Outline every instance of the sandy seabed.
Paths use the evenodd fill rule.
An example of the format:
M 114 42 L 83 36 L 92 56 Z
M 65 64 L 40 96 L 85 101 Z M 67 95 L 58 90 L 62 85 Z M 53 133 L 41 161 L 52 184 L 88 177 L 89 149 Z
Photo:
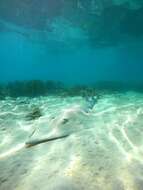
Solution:
M 127 92 L 105 95 L 103 95 L 91 110 L 86 110 L 87 102 L 81 97 L 59 97 L 53 96 L 33 98 L 19 98 L 15 99 L 9 98 L 0 101 L 0 190 L 143 190 L 143 94 L 134 92 Z M 64 135 L 70 135 L 66 137 L 48 142 L 46 142 L 26 149 L 25 143 L 37 139 L 57 137 Z M 42 113 L 42 117 L 35 120 L 27 120 L 26 116 L 34 107 L 38 107 Z

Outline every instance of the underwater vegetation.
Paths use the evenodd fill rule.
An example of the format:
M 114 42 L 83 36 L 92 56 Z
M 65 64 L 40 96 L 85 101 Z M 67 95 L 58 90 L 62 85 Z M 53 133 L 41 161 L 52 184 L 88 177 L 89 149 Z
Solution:
M 10 82 L 6 84 L 1 84 L 0 87 L 0 99 L 2 99 L 8 96 L 13 97 L 18 97 L 22 96 L 29 97 L 46 96 L 53 95 L 66 97 L 67 96 L 80 96 L 84 98 L 92 97 L 96 96 L 98 100 L 99 99 L 101 94 L 108 93 L 122 92 L 129 91 L 129 90 L 134 91 L 143 92 L 143 86 L 142 82 L 140 83 L 128 83 L 117 81 L 105 81 L 97 82 L 93 84 L 85 85 L 80 85 L 76 84 L 71 86 L 67 86 L 63 83 L 58 81 L 50 81 L 34 80 L 30 80 L 28 81 L 20 81 Z M 36 117 L 41 115 L 39 110 L 35 109 L 31 114 L 31 117 L 34 117 L 36 114 Z
M 2 85 L 1 84 L 0 90 L 0 94 L 2 97 L 5 96 L 9 96 L 14 97 L 23 96 L 34 97 L 42 95 L 44 96 L 45 95 L 50 94 L 54 91 L 55 93 L 58 89 L 62 89 L 62 84 L 60 82 L 48 81 L 35 80 L 32 80 L 28 81 L 21 81 L 9 82 L 8 84 Z

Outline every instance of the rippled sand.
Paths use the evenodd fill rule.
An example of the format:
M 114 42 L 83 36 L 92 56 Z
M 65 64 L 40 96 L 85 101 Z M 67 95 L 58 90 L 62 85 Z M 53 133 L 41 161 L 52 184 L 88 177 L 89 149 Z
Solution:
M 64 98 L 51 96 L 30 99 L 26 98 L 18 98 L 14 100 L 10 98 L 0 101 L 0 190 L 89 190 L 143 190 L 143 94 L 132 92 L 127 93 L 119 94 L 105 95 L 97 102 L 92 110 L 86 110 L 87 102 L 81 97 L 68 97 Z M 40 144 L 30 148 L 25 148 L 25 141 L 54 137 L 69 134 L 66 138 Z M 26 120 L 26 116 L 31 110 L 35 106 L 41 109 L 43 115 L 39 119 L 30 121 Z

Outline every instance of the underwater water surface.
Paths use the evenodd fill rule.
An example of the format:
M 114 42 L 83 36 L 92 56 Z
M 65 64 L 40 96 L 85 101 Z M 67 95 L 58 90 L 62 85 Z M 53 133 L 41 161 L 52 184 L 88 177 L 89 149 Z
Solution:
M 0 7 L 0 190 L 124 190 L 143 190 L 143 184 L 143 62 L 143 3 L 138 0 L 48 0 L 11 1 L 7 0 L 0 0 Z

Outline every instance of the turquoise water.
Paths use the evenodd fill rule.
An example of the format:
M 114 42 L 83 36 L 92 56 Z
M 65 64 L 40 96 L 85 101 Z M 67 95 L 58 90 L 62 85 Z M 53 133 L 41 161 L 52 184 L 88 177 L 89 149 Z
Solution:
M 135 44 L 123 44 L 118 47 L 114 47 L 93 48 L 88 46 L 88 42 L 84 42 L 84 47 L 80 46 L 78 48 L 76 44 L 71 44 L 64 49 L 63 47 L 63 43 L 59 43 L 61 47 L 57 48 L 58 41 L 51 47 L 48 42 L 45 44 L 40 44 L 36 42 L 29 40 L 22 36 L 14 33 L 0 33 L 0 40 L 1 42 L 0 46 L 1 54 L 0 59 L 1 63 L 0 68 L 0 80 L 4 82 L 6 81 L 23 80 L 30 80 L 34 79 L 62 81 L 63 83 L 74 84 L 90 84 L 95 83 L 98 81 L 112 81 L 135 82 L 139 83 L 143 81 L 142 70 L 143 69 L 142 62 L 142 51 L 141 53 L 142 45 L 138 42 Z M 75 47 L 70 47 L 70 45 L 75 45 Z
M 143 2 L 136 0 L 30 0 L 0 0 L 0 190 L 124 190 L 143 190 L 143 184 L 143 105 L 143 34 Z

